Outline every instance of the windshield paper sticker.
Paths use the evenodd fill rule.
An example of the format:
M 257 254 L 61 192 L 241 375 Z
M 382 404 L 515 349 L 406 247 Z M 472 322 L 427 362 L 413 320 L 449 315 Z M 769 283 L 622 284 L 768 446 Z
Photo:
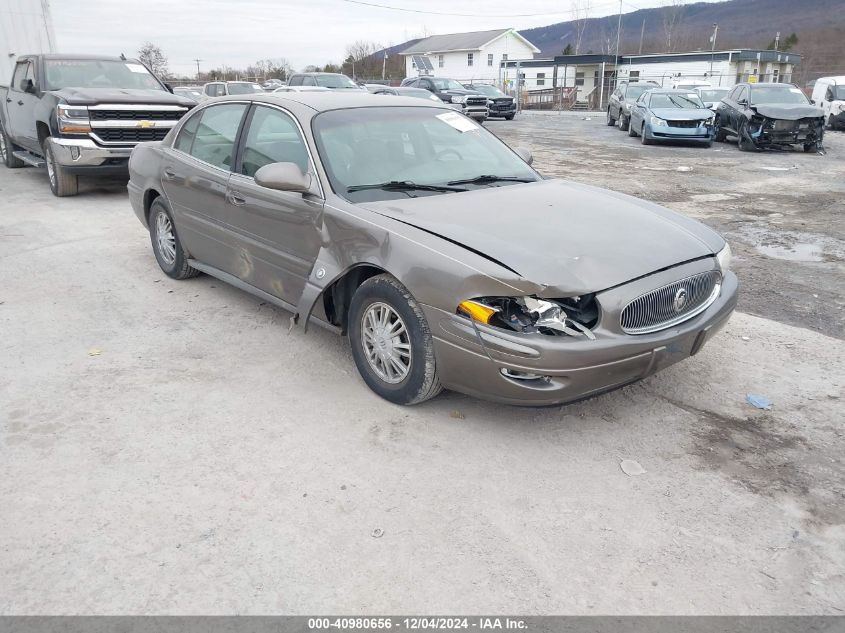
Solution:
M 143 65 L 139 64 L 128 63 L 124 65 L 132 72 L 147 74 L 148 71 L 146 69 Z
M 478 125 L 464 116 L 454 112 L 451 112 L 437 115 L 437 118 L 461 132 L 474 131 L 478 130 Z

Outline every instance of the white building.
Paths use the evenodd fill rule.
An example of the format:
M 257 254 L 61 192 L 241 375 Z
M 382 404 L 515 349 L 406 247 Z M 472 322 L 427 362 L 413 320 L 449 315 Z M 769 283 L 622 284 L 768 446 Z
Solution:
M 557 56 L 551 59 L 511 58 L 501 64 L 501 71 L 497 82 L 511 88 L 515 87 L 518 66 L 523 89 L 530 91 L 577 87 L 579 102 L 590 102 L 601 109 L 618 81 L 629 80 L 651 81 L 668 88 L 684 81 L 703 81 L 715 86 L 729 87 L 738 82 L 750 81 L 763 82 L 791 82 L 794 69 L 802 57 L 795 53 L 770 50 L 746 49 L 729 50 L 618 56 L 595 54 Z
M 10 81 L 16 57 L 23 54 L 55 52 L 55 38 L 48 0 L 0 0 L 0 84 L 7 85 Z
M 416 67 L 414 56 L 426 57 L 432 63 L 434 75 L 446 77 L 462 82 L 481 81 L 491 82 L 498 80 L 500 64 L 509 59 L 531 59 L 539 50 L 513 28 L 495 30 L 430 36 L 401 51 L 406 63 L 406 77 L 415 77 L 426 72 Z

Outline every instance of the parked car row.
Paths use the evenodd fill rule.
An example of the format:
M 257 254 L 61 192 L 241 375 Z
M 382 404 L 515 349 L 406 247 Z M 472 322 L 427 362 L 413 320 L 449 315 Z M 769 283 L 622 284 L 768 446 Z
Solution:
M 736 137 L 739 148 L 744 151 L 798 145 L 806 152 L 822 151 L 826 114 L 824 109 L 810 102 L 801 90 L 792 84 L 778 83 L 738 83 L 720 96 L 722 91 L 708 86 L 683 87 L 664 89 L 651 82 L 624 82 L 612 93 L 607 110 L 607 126 L 616 125 L 633 137 L 639 136 L 644 144 L 662 141 L 684 141 L 697 142 L 708 147 L 715 141 L 724 142 L 730 136 Z M 831 126 L 838 124 L 839 112 L 829 116 Z M 826 96 L 834 96 L 835 82 Z M 720 97 L 718 103 L 710 100 Z M 839 111 L 845 112 L 845 105 Z

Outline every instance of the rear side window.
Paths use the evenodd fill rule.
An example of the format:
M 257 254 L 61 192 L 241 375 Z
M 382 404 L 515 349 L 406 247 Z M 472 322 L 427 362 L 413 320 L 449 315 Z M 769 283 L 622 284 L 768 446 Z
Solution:
M 241 120 L 247 107 L 246 104 L 223 104 L 209 107 L 202 111 L 189 154 L 197 159 L 222 169 L 228 170 L 232 168 L 234 147 Z
M 315 86 L 317 85 L 314 77 L 312 76 L 305 76 L 302 80 L 302 85 L 307 86 Z
M 299 86 L 303 85 L 302 80 L 303 82 L 303 77 L 300 75 L 295 75 L 293 76 L 292 76 L 289 82 L 290 87 L 291 86 Z
M 174 148 L 185 153 L 190 154 L 196 133 L 202 114 L 203 113 L 199 112 L 188 119 L 180 131 L 174 144 Z
M 291 162 L 296 164 L 304 174 L 308 171 L 308 156 L 305 143 L 294 121 L 286 114 L 274 108 L 259 106 L 255 110 L 244 141 L 240 172 L 252 178 L 259 168 L 265 165 L 278 162 Z

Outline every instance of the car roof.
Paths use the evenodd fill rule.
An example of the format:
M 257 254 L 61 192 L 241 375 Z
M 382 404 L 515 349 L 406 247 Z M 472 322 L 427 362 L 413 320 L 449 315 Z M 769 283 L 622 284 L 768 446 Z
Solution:
M 41 54 L 41 57 L 46 60 L 83 60 L 106 61 L 133 62 L 137 63 L 139 61 L 134 58 L 123 58 L 116 56 L 95 55 L 87 54 L 59 54 L 49 53 L 47 54 Z M 31 55 L 21 55 L 21 57 L 33 57 L 37 56 L 35 53 Z
M 318 72 L 303 72 L 299 73 L 294 73 L 290 76 L 302 75 L 315 76 L 320 75 L 347 76 L 343 73 Z
M 243 95 L 233 95 L 214 99 L 214 103 L 219 103 L 227 101 L 243 101 L 247 99 L 257 103 L 265 103 L 281 105 L 292 101 L 319 112 L 339 109 L 367 107 L 395 107 L 399 106 L 428 107 L 440 108 L 455 112 L 445 103 L 440 104 L 423 100 L 413 97 L 396 96 L 387 101 L 384 96 L 362 91 L 356 91 L 352 94 L 330 90 L 326 92 L 301 92 L 271 93 Z
M 685 95 L 690 93 L 692 89 L 672 89 L 659 88 L 648 91 L 651 94 L 681 94 Z

